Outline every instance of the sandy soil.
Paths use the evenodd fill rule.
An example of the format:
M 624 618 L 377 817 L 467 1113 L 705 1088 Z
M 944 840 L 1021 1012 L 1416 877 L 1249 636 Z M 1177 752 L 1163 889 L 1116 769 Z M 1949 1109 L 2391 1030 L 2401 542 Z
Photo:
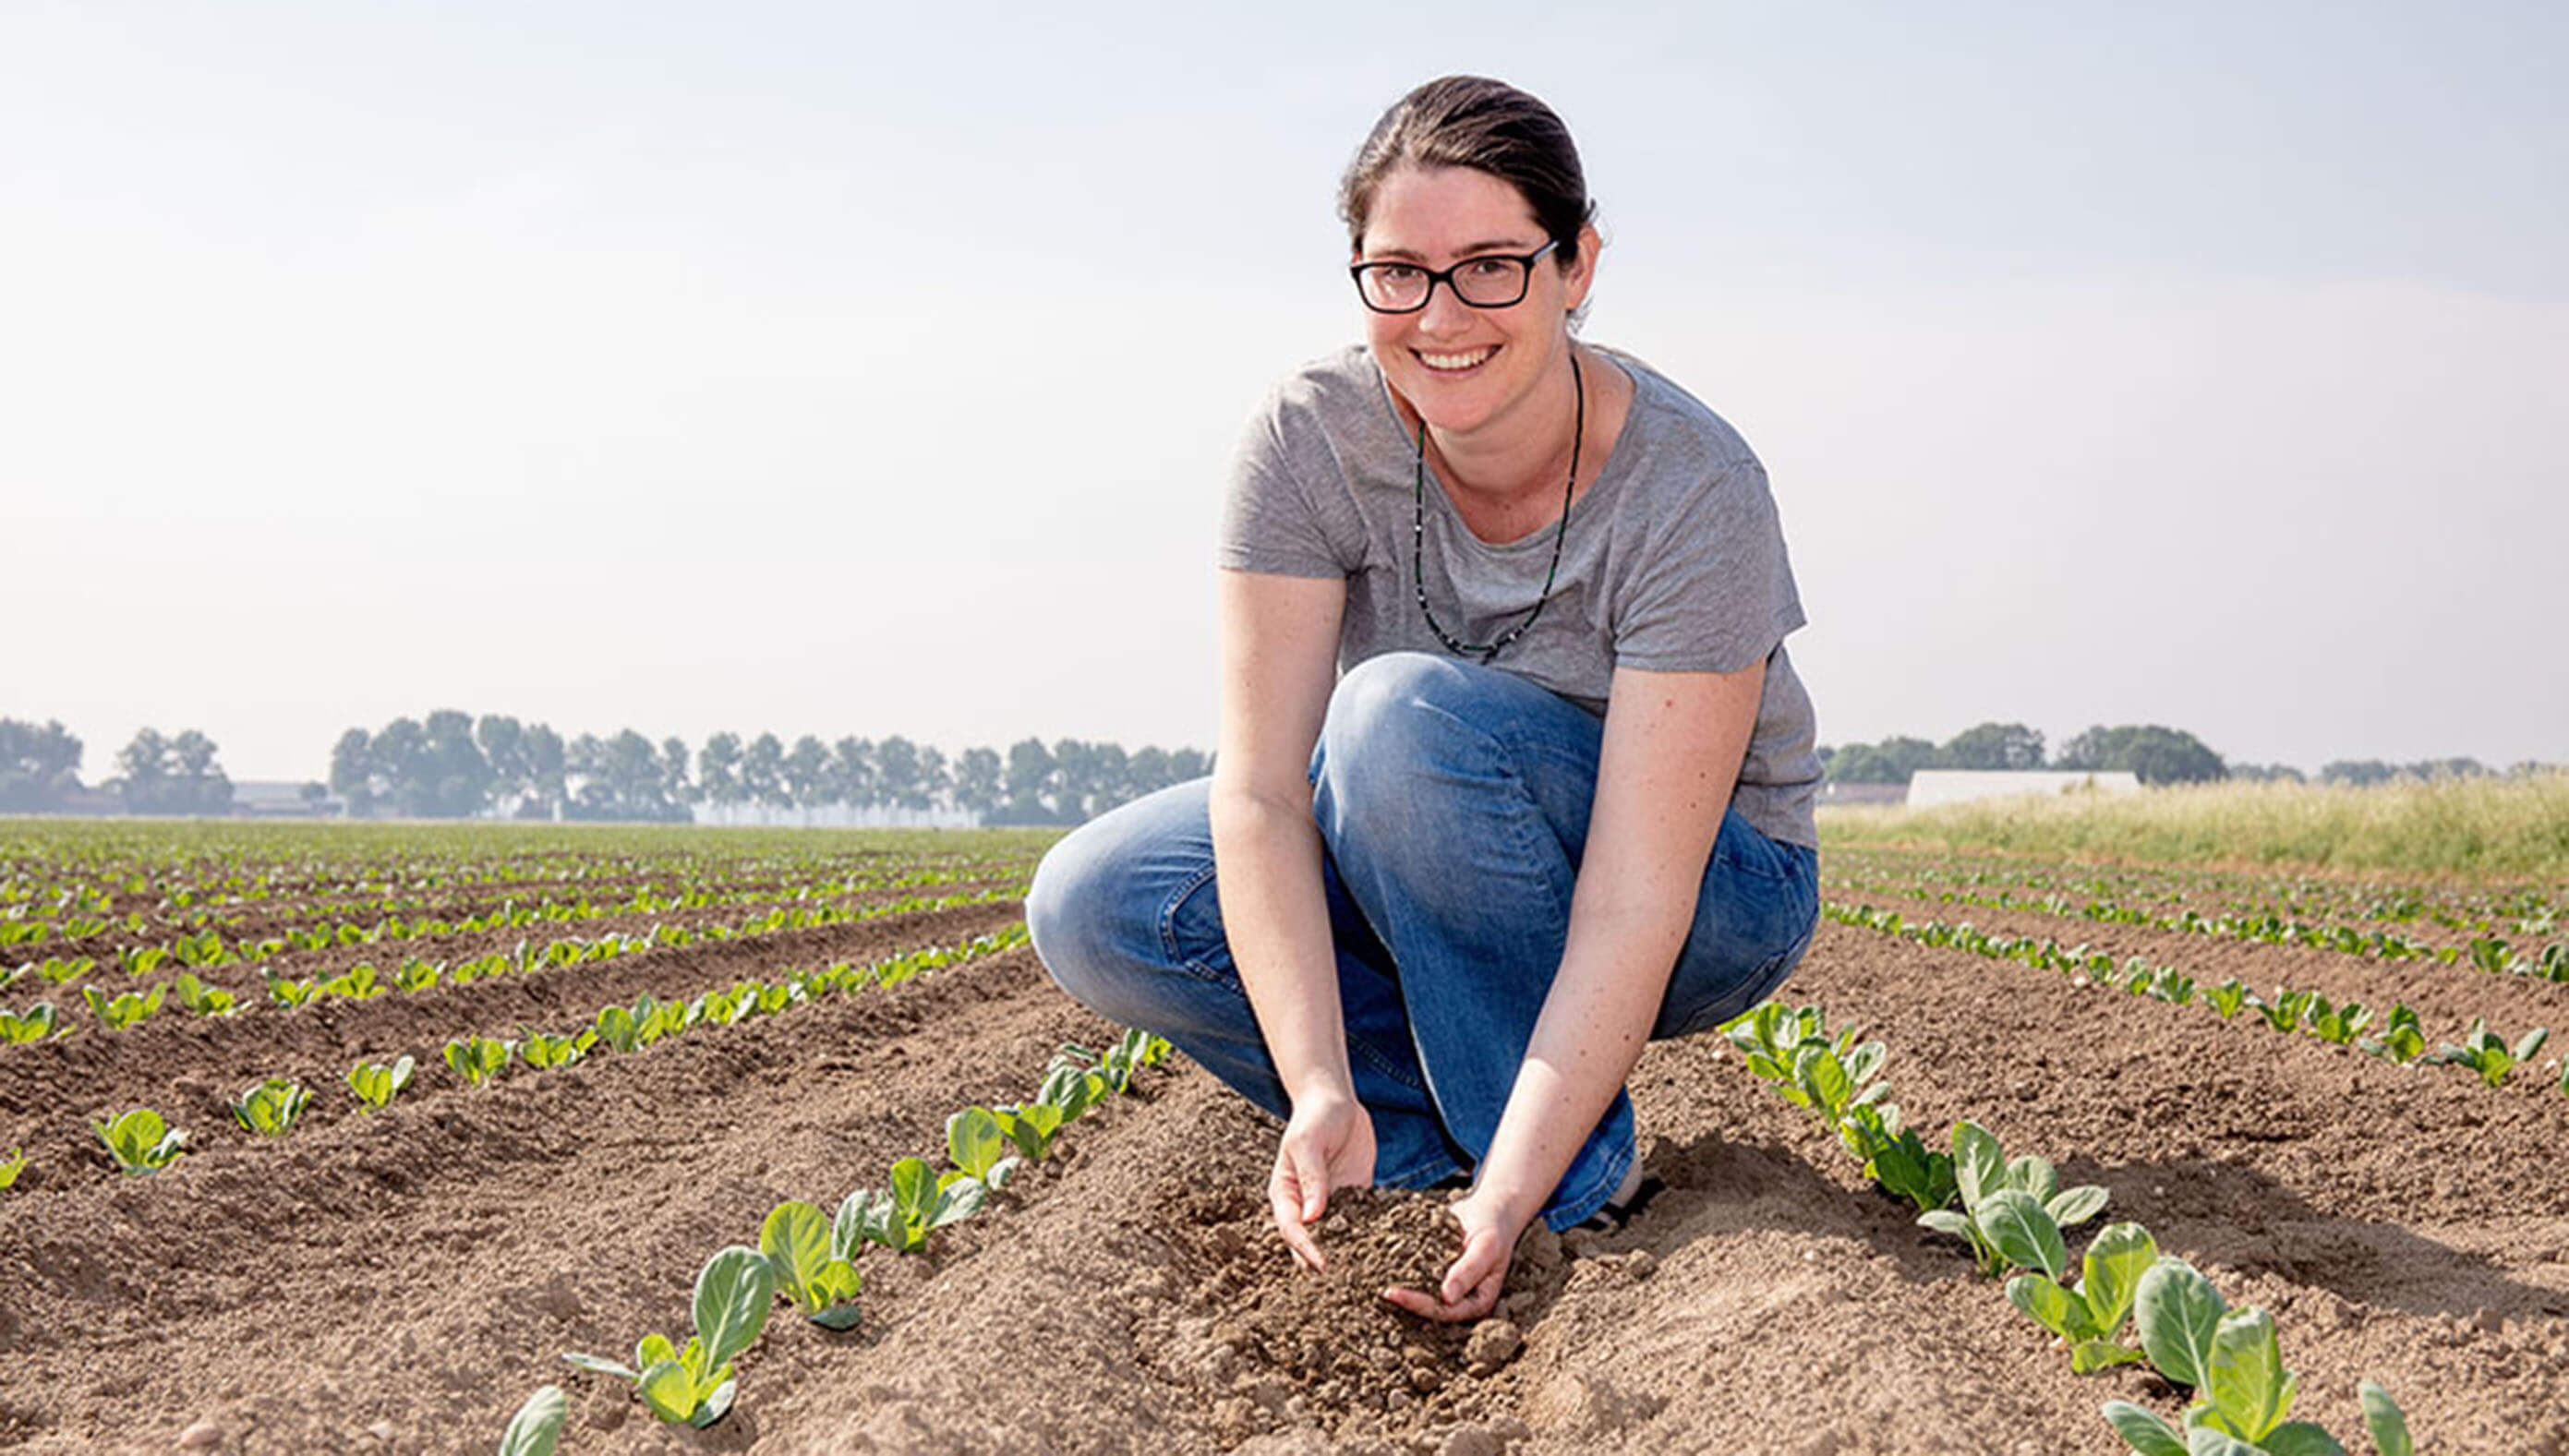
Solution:
M 176 1023 L 0 1053 L 0 1148 L 25 1140 L 36 1166 L 0 1210 L 0 1448 L 33 1452 L 487 1453 L 525 1395 L 550 1381 L 572 1396 L 563 1453 L 1124 1452 L 1586 1453 L 2117 1453 L 2097 1405 L 2121 1397 L 2173 1414 L 2175 1394 L 2134 1369 L 2083 1377 L 1960 1256 L 1860 1182 L 1845 1155 L 1710 1037 L 1652 1047 L 1634 1078 L 1650 1164 L 1670 1186 L 1626 1232 L 1525 1243 L 1499 1320 L 1433 1329 L 1370 1297 L 1388 1271 L 1433 1265 L 1442 1216 L 1431 1197 L 1338 1199 L 1328 1276 L 1297 1272 L 1267 1225 L 1260 1195 L 1275 1126 L 1183 1060 L 1063 1133 L 1063 1151 L 919 1258 L 867 1254 L 863 1324 L 834 1335 L 781 1308 L 740 1364 L 739 1408 L 708 1432 L 659 1426 L 617 1385 L 561 1364 L 565 1349 L 622 1355 L 643 1331 L 681 1329 L 695 1267 L 790 1197 L 829 1206 L 904 1155 L 937 1151 L 946 1112 L 1024 1097 L 1056 1044 L 1106 1036 L 1020 949 L 798 1010 L 472 1091 L 433 1067 L 387 1112 L 362 1116 L 328 1093 L 290 1139 L 254 1143 L 219 1111 L 240 1080 L 281 1072 L 335 1089 L 348 1061 L 579 1014 L 647 987 L 662 994 L 964 937 L 1014 918 L 1001 905 L 686 949 L 229 1027 Z M 2355 1381 L 2386 1382 L 2428 1451 L 2569 1454 L 2569 1182 L 2558 1174 L 2569 1099 L 2530 1078 L 2499 1090 L 2069 983 L 2057 975 L 1828 924 L 1788 991 L 1886 1040 L 1899 1100 L 1922 1125 L 1969 1116 L 2113 1195 L 2103 1221 L 2138 1219 L 2241 1302 L 2274 1310 L 2307 1415 L 2362 1451 Z M 140 1099 L 174 1113 L 198 1149 L 151 1179 L 118 1179 L 78 1119 Z M 2275 978 L 2282 955 L 2186 938 L 2183 959 L 2200 974 Z M 2384 997 L 2403 970 L 2335 957 L 2330 968 Z M 2461 993 L 2494 988 L 2442 966 L 2413 975 Z

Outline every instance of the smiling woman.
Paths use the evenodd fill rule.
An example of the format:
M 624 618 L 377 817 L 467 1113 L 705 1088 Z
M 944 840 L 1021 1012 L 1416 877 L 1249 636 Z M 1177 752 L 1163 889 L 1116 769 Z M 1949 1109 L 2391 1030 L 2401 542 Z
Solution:
M 1538 1216 L 1555 1228 L 1632 1218 L 1648 1195 L 1625 1081 L 1645 1040 L 1703 1031 L 1772 992 L 1807 948 L 1817 914 L 1814 714 L 1782 641 L 1804 621 L 1763 468 L 1727 423 L 1640 360 L 1574 338 L 1602 247 L 1577 152 L 1561 120 L 1539 100 L 1495 80 L 1453 76 L 1417 88 L 1378 122 L 1341 182 L 1366 342 L 1303 367 L 1253 417 L 1236 466 L 1221 539 L 1221 745 L 1214 777 L 1132 803 L 1069 836 L 1042 862 L 1026 908 L 1037 949 L 1063 987 L 1106 1016 L 1159 1032 L 1284 1125 L 1268 1188 L 1280 1234 L 1305 1264 L 1322 1262 L 1308 1229 L 1337 1187 L 1456 1187 L 1461 1250 L 1437 1289 L 1386 1291 L 1401 1306 L 1438 1319 L 1476 1318 L 1495 1307 L 1519 1234 Z

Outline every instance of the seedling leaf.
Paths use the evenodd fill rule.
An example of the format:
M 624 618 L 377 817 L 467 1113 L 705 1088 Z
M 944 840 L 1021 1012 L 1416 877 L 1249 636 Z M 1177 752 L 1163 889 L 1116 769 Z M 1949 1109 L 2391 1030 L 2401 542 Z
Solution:
M 553 1456 L 566 1413 L 565 1396 L 557 1386 L 546 1385 L 538 1389 L 522 1406 L 503 1435 L 497 1456 Z
M 2359 1396 L 2371 1437 L 2381 1456 L 2413 1456 L 2413 1445 L 2401 1410 L 2386 1388 L 2373 1380 L 2367 1379 L 2359 1383 Z
M 2345 1447 L 2320 1426 L 2307 1422 L 2291 1422 L 2278 1426 L 2256 1444 L 2270 1456 L 2348 1456 Z
M 754 1341 L 766 1322 L 776 1289 L 775 1274 L 766 1260 L 756 1251 L 736 1246 L 718 1252 L 705 1264 L 695 1287 L 693 1320 L 706 1353 L 706 1364 L 718 1369 Z
M 2274 1321 L 2264 1309 L 2252 1305 L 2224 1314 L 2215 1329 L 2203 1388 L 2218 1419 L 2243 1440 L 2258 1442 L 2282 1423 L 2291 1408 L 2297 1380 L 2283 1368 Z
M 2199 1389 L 2205 1382 L 2214 1333 L 2227 1306 L 2209 1280 L 2182 1260 L 2162 1256 L 2141 1277 L 2135 1300 L 2136 1319 L 2143 1347 L 2157 1372 L 2178 1385 Z
M 2105 1402 L 2102 1408 L 2104 1418 L 2139 1456 L 2190 1456 L 2186 1440 L 2160 1417 L 2131 1402 L 2116 1400 Z
M 2029 1194 L 2017 1188 L 2002 1188 L 1988 1195 L 1974 1221 L 1984 1237 L 2015 1267 L 2039 1270 L 2056 1281 L 2067 1270 L 2067 1253 L 2058 1227 Z

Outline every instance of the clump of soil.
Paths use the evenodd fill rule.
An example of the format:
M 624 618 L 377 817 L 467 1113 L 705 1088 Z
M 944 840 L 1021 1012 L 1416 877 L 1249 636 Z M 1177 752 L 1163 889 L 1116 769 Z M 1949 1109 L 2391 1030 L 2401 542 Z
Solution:
M 1567 1271 L 1560 1240 L 1537 1223 L 1521 1241 L 1496 1314 L 1473 1323 L 1443 1323 L 1413 1316 L 1381 1297 L 1387 1287 L 1435 1291 L 1461 1248 L 1460 1230 L 1437 1195 L 1382 1189 L 1341 1189 L 1312 1231 L 1326 1267 L 1315 1273 L 1290 1259 L 1263 1199 L 1205 1192 L 1185 1210 L 1194 1253 L 1204 1258 L 1189 1301 L 1200 1314 L 1176 1320 L 1161 1365 L 1191 1383 L 1224 1391 L 1218 1421 L 1233 1439 L 1285 1426 L 1315 1425 L 1341 1436 L 1427 1429 L 1470 1417 L 1482 1382 L 1505 1367 L 1524 1345 L 1524 1325 L 1560 1294 Z

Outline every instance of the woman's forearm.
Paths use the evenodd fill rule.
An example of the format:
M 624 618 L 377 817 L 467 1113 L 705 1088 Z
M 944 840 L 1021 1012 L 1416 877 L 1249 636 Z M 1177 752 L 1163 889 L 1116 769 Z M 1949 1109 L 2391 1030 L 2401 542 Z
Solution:
M 1288 1096 L 1297 1103 L 1312 1095 L 1353 1095 L 1321 869 L 1321 846 L 1307 800 L 1298 805 L 1261 798 L 1244 787 L 1228 786 L 1218 774 L 1210 804 L 1218 887 L 1227 938 L 1269 1051 Z
M 1570 936 L 1559 973 L 1538 1019 L 1484 1166 L 1482 1189 L 1529 1223 L 1540 1212 L 1627 1080 L 1651 1032 L 1693 913 L 1691 896 L 1681 905 L 1598 907 L 1585 914 L 1589 886 L 1584 883 L 1574 901 Z

